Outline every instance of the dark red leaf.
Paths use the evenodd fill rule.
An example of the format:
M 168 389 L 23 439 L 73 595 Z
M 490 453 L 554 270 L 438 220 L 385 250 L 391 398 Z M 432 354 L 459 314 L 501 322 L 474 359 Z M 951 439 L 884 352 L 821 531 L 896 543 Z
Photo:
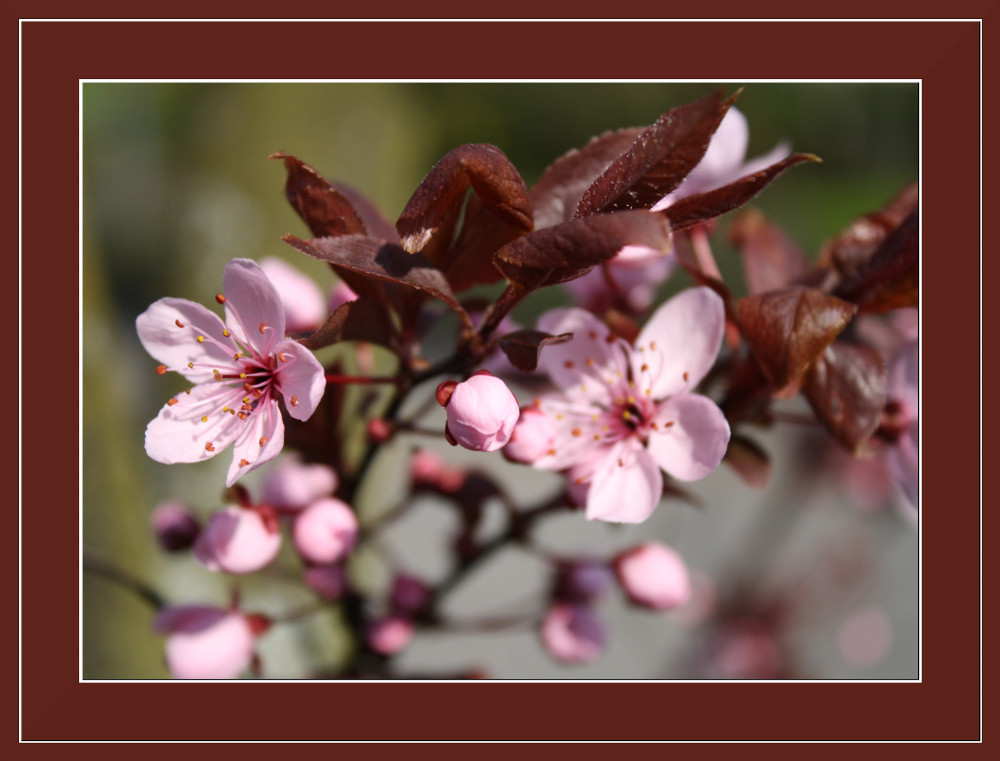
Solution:
M 379 304 L 367 299 L 358 299 L 341 304 L 316 332 L 299 341 L 311 351 L 343 341 L 365 341 L 391 347 L 394 330 L 384 308 Z
M 362 221 L 369 236 L 395 243 L 399 242 L 395 226 L 386 218 L 378 207 L 369 199 L 354 188 L 346 184 L 338 182 L 330 182 L 331 187 L 349 201 Z
M 349 200 L 331 186 L 329 182 L 311 167 L 293 156 L 278 152 L 270 157 L 284 159 L 287 175 L 285 191 L 288 201 L 306 224 L 315 237 L 362 234 L 366 233 L 365 225 Z
M 500 339 L 500 347 L 504 352 L 513 366 L 523 372 L 532 372 L 536 369 L 540 352 L 544 346 L 568 342 L 572 337 L 571 333 L 553 335 L 534 330 L 524 329 L 507 334 Z
M 644 211 L 633 211 L 589 216 L 535 231 L 516 239 L 496 252 L 493 259 L 494 265 L 507 279 L 525 291 L 574 279 L 581 276 L 601 262 L 611 258 L 625 245 L 642 245 L 668 252 L 671 244 L 670 227 L 660 215 Z
M 421 255 L 408 253 L 395 244 L 360 235 L 318 238 L 304 241 L 288 234 L 282 239 L 298 250 L 317 259 L 329 262 L 337 267 L 366 277 L 397 284 L 426 293 L 442 301 L 468 321 L 464 311 L 455 298 L 447 281 L 442 274 Z
M 403 248 L 410 253 L 420 252 L 436 265 L 449 248 L 454 225 L 466 191 L 470 186 L 489 210 L 503 221 L 522 231 L 530 231 L 533 227 L 530 200 L 523 180 L 512 163 L 499 148 L 486 144 L 470 144 L 457 147 L 444 156 L 431 170 L 415 191 L 396 224 Z
M 917 307 L 919 302 L 919 226 L 917 213 L 913 212 L 884 240 L 875 252 L 860 268 L 856 276 L 841 284 L 834 292 L 838 296 L 857 304 L 862 312 L 880 312 L 905 307 Z
M 438 257 L 437 266 L 446 276 L 455 292 L 460 292 L 476 285 L 489 284 L 501 279 L 501 275 L 493 265 L 492 257 L 497 250 L 526 231 L 506 222 L 493 214 L 476 195 L 470 195 L 466 203 L 463 222 L 458 238 L 450 249 Z
M 536 230 L 572 219 L 583 194 L 611 163 L 623 155 L 643 132 L 643 128 L 631 128 L 624 130 L 606 133 L 594 138 L 584 148 L 571 150 L 548 167 L 531 190 L 531 199 Z
M 854 220 L 845 230 L 832 240 L 825 243 L 818 257 L 819 266 L 833 269 L 844 282 L 857 277 L 870 258 L 895 229 L 911 214 L 917 211 L 918 203 L 918 187 L 915 183 L 906 187 L 884 208 Z
M 780 174 L 790 167 L 803 162 L 821 162 L 819 158 L 812 154 L 796 153 L 756 173 L 742 178 L 734 182 L 707 192 L 686 197 L 679 200 L 660 212 L 670 220 L 673 229 L 680 230 L 715 217 L 739 207 L 755 196 Z
M 617 210 L 650 208 L 678 186 L 703 157 L 713 135 L 738 94 L 726 99 L 721 89 L 696 102 L 671 109 L 641 134 L 627 152 L 609 166 L 585 191 L 575 212 L 576 217 Z
M 847 325 L 858 309 L 853 305 L 812 288 L 794 287 L 746 297 L 738 302 L 740 328 L 765 376 L 775 389 L 780 389 L 799 378 L 809 366 Z
M 755 442 L 745 437 L 738 435 L 732 435 L 724 459 L 742 479 L 746 483 L 754 489 L 762 490 L 766 488 L 769 482 L 772 470 L 770 460 L 766 452 Z
M 874 349 L 837 341 L 827 348 L 806 374 L 803 389 L 805 395 L 817 416 L 837 439 L 852 451 L 857 451 L 876 429 L 886 402 L 886 369 L 882 356 Z
M 809 266 L 805 255 L 793 240 L 781 229 L 766 219 L 759 210 L 751 208 L 740 213 L 730 226 L 729 237 L 741 254 L 749 293 L 756 294 L 784 288 L 796 282 L 808 272 Z

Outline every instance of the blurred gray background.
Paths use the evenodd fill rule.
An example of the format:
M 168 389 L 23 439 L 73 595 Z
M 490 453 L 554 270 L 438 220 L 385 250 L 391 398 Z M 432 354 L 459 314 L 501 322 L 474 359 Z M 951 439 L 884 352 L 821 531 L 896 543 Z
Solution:
M 199 465 L 162 466 L 145 457 L 142 430 L 178 385 L 157 375 L 135 335 L 134 318 L 159 297 L 176 296 L 210 304 L 229 258 L 283 256 L 327 287 L 334 281 L 326 266 L 295 253 L 278 238 L 307 231 L 283 199 L 284 167 L 267 156 L 278 149 L 297 156 L 330 178 L 356 186 L 394 220 L 425 173 L 448 149 L 465 142 L 493 142 L 511 158 L 530 187 L 552 160 L 604 130 L 651 124 L 662 112 L 710 92 L 711 84 L 478 84 L 90 83 L 83 86 L 83 544 L 156 587 L 172 602 L 226 602 L 230 582 L 185 558 L 160 554 L 147 528 L 154 505 L 171 497 L 188 501 L 203 517 L 220 506 L 227 455 Z M 557 517 L 540 524 L 539 544 L 552 552 L 603 557 L 647 539 L 675 545 L 695 573 L 713 578 L 721 593 L 796 601 L 778 642 L 786 674 L 814 678 L 916 678 L 918 663 L 918 540 L 916 528 L 893 507 L 900 498 L 892 493 L 877 510 L 855 506 L 838 470 L 821 479 L 808 464 L 825 455 L 826 439 L 809 426 L 784 424 L 754 437 L 770 451 L 775 469 L 767 491 L 750 490 L 727 466 L 691 488 L 704 507 L 666 499 L 648 523 L 625 527 L 586 522 L 580 514 Z M 754 84 L 749 84 L 737 103 L 750 122 L 749 158 L 768 151 L 780 140 L 823 157 L 824 164 L 792 168 L 753 203 L 792 234 L 810 254 L 855 217 L 881 206 L 919 172 L 919 96 L 917 84 Z M 603 659 L 583 667 L 563 667 L 548 658 L 530 627 L 492 634 L 421 633 L 396 660 L 399 673 L 445 674 L 475 667 L 496 678 L 678 678 L 712 676 L 704 654 L 713 634 L 682 611 L 658 615 L 629 607 L 614 590 L 597 606 L 610 640 Z M 166 678 L 161 639 L 151 632 L 151 609 L 108 580 L 87 574 L 83 583 L 83 675 L 89 679 Z M 445 504 L 426 497 L 389 530 L 379 553 L 360 553 L 355 572 L 375 589 L 386 582 L 385 557 L 431 581 L 447 573 L 444 550 L 455 521 Z M 501 553 L 454 590 L 445 610 L 466 617 L 531 610 L 546 592 L 544 565 L 536 556 L 514 550 Z M 470 466 L 497 471 L 520 497 L 544 496 L 558 488 L 559 477 L 508 464 L 500 457 L 451 449 L 442 441 L 399 439 L 381 453 L 373 480 L 356 505 L 363 517 L 393 503 L 404 486 L 407 453 L 419 442 Z M 334 608 L 275 629 L 260 640 L 265 677 L 300 678 L 337 667 L 348 648 Z M 891 634 L 888 650 L 876 660 L 845 657 L 837 640 L 852 612 L 878 609 Z M 309 594 L 279 578 L 240 579 L 246 606 L 276 615 L 309 601 Z M 742 280 L 735 253 L 725 244 L 725 218 L 712 242 L 721 268 L 739 294 Z M 555 289 L 530 300 L 516 315 L 523 324 L 565 297 Z M 667 283 L 665 294 L 690 284 L 683 272 Z M 295 573 L 296 560 L 286 548 L 277 564 Z M 252 493 L 260 482 L 259 471 L 246 480 Z

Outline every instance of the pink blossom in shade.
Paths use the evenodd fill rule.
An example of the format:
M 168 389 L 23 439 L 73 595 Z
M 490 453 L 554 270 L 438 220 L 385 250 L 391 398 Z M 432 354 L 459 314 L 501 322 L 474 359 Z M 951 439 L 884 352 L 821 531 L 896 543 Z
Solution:
M 467 475 L 465 471 L 448 465 L 438 454 L 430 450 L 419 450 L 413 453 L 410 462 L 410 473 L 414 486 L 420 487 L 424 486 L 447 493 L 455 493 L 464 485 Z
M 686 565 L 678 553 L 667 545 L 651 542 L 638 546 L 620 555 L 614 563 L 619 582 L 630 600 L 638 605 L 657 610 L 669 610 L 685 604 L 691 596 L 691 583 Z
M 339 307 L 345 303 L 356 300 L 358 296 L 347 284 L 342 281 L 338 281 L 333 287 L 330 292 L 327 301 L 329 312 L 332 314 Z
M 447 404 L 447 430 L 458 444 L 468 449 L 478 451 L 496 451 L 507 443 L 519 418 L 520 410 L 516 399 L 504 382 L 499 378 L 490 374 L 476 374 L 456 385 Z
M 639 312 L 648 308 L 655 297 L 660 285 L 667 280 L 675 268 L 676 260 L 673 254 L 643 246 L 625 246 L 606 263 L 607 271 L 599 265 L 583 276 L 563 284 L 577 305 L 589 311 L 598 312 L 623 300 L 632 311 Z
M 189 507 L 181 502 L 172 500 L 160 504 L 153 510 L 150 520 L 152 529 L 157 542 L 166 552 L 177 552 L 189 548 L 195 540 L 200 530 L 200 525 Z
M 309 350 L 285 336 L 285 311 L 276 290 L 255 262 L 236 258 L 226 265 L 223 280 L 224 294 L 216 298 L 225 303 L 226 323 L 205 307 L 184 299 L 166 298 L 153 303 L 136 321 L 138 335 L 145 349 L 162 364 L 157 372 L 176 371 L 197 385 L 169 400 L 146 429 L 145 448 L 151 459 L 167 464 L 207 460 L 233 444 L 233 459 L 227 475 L 227 486 L 278 454 L 283 446 L 284 425 L 278 403 L 281 398 L 289 415 L 298 420 L 308 420 L 322 398 L 326 384 L 323 368 Z
M 241 612 L 200 605 L 166 607 L 159 612 L 154 621 L 154 627 L 158 632 L 166 634 L 166 663 L 173 677 L 179 679 L 234 679 L 250 666 L 254 649 L 254 632 L 250 622 Z
M 520 416 L 508 442 L 503 449 L 504 455 L 512 461 L 527 464 L 532 464 L 545 455 L 554 444 L 557 432 L 555 422 L 543 411 L 534 407 L 526 407 L 521 410 Z
M 318 500 L 310 505 L 296 516 L 292 529 L 293 539 L 297 550 L 304 559 L 314 564 L 331 564 L 344 559 L 354 547 L 359 529 L 356 516 L 349 506 L 341 500 L 331 497 Z
M 338 484 L 338 478 L 334 469 L 326 465 L 314 463 L 303 463 L 299 455 L 290 455 L 279 460 L 268 472 L 265 478 L 263 490 L 263 501 L 272 506 L 286 510 L 299 510 L 320 497 L 329 496 L 335 491 Z
M 591 602 L 602 596 L 609 589 L 611 582 L 611 572 L 607 563 L 595 560 L 584 559 L 561 563 L 557 570 L 554 598 L 564 602 L 577 603 Z
M 415 629 L 413 623 L 407 618 L 396 614 L 373 621 L 368 627 L 366 639 L 368 644 L 371 649 L 383 655 L 393 655 L 403 649 L 413 637 Z
M 281 544 L 281 536 L 276 516 L 271 508 L 257 507 L 248 508 L 231 506 L 212 514 L 193 546 L 194 557 L 209 570 L 238 574 L 252 573 L 268 565 L 278 554 Z
M 605 642 L 604 626 L 588 606 L 568 603 L 559 603 L 550 608 L 541 626 L 541 639 L 546 651 L 559 661 L 569 664 L 579 664 L 591 662 L 599 658 L 604 650 Z
M 307 567 L 303 573 L 303 579 L 306 585 L 321 597 L 328 600 L 336 600 L 340 598 L 346 586 L 346 572 L 342 565 L 336 564 L 334 565 L 317 565 Z
M 841 624 L 837 633 L 837 642 L 838 650 L 844 662 L 853 667 L 863 668 L 875 665 L 887 655 L 891 647 L 893 636 L 891 621 L 883 608 L 873 605 L 866 605 L 853 610 Z
M 736 621 L 726 625 L 716 636 L 711 645 L 711 667 L 713 676 L 732 679 L 775 679 L 780 677 L 783 666 L 781 652 L 777 642 L 767 630 L 755 622 Z
M 711 368 L 721 344 L 725 323 L 722 299 L 707 287 L 686 290 L 659 307 L 632 345 L 614 336 L 596 316 L 576 308 L 552 310 L 539 319 L 538 329 L 551 334 L 574 333 L 571 341 L 544 347 L 538 366 L 547 373 L 557 391 L 539 397 L 539 408 L 556 421 L 557 435 L 553 447 L 533 466 L 547 470 L 566 471 L 572 485 L 587 487 L 585 502 L 587 519 L 627 523 L 646 521 L 661 500 L 663 484 L 661 470 L 682 481 L 702 479 L 718 467 L 729 443 L 730 429 L 723 412 L 709 398 L 690 392 Z
M 430 592 L 427 586 L 417 578 L 406 574 L 398 574 L 394 580 L 391 595 L 391 604 L 394 611 L 403 615 L 411 615 L 418 611 L 429 599 Z
M 749 129 L 746 117 L 735 108 L 730 108 L 712 138 L 702 159 L 677 188 L 658 202 L 651 210 L 661 211 L 682 198 L 712 190 L 762 170 L 788 156 L 792 150 L 787 143 L 781 142 L 769 153 L 745 162 L 749 138 Z
M 918 385 L 919 367 L 918 342 L 914 341 L 904 346 L 890 369 L 887 390 L 887 395 L 892 412 L 892 424 L 898 432 L 895 442 L 890 446 L 886 456 L 890 475 L 901 488 L 914 509 L 919 506 L 919 460 Z
M 260 266 L 264 273 L 275 288 L 285 309 L 286 329 L 289 333 L 302 333 L 315 331 L 325 320 L 327 312 L 322 291 L 314 281 L 298 269 L 281 259 L 269 257 L 261 260 Z

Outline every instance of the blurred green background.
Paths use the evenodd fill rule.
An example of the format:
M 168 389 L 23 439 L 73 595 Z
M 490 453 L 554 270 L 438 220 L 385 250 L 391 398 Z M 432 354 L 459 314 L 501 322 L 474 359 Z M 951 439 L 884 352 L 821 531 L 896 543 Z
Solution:
M 159 376 L 135 336 L 134 318 L 156 299 L 170 295 L 208 304 L 220 288 L 223 265 L 232 257 L 285 257 L 326 285 L 333 279 L 324 265 L 301 257 L 278 239 L 285 233 L 306 233 L 283 197 L 284 168 L 267 155 L 280 150 L 298 156 L 328 177 L 355 186 L 395 219 L 428 169 L 454 145 L 472 142 L 495 143 L 511 158 L 530 187 L 552 160 L 605 130 L 650 124 L 665 110 L 705 95 L 714 85 L 701 83 L 341 83 L 319 84 L 253 83 L 91 83 L 83 85 L 83 429 L 84 461 L 83 543 L 104 557 L 155 584 L 173 601 L 226 601 L 225 582 L 186 559 L 166 558 L 157 551 L 148 530 L 149 512 L 168 497 L 188 500 L 205 514 L 218 506 L 225 456 L 202 465 L 166 467 L 149 461 L 143 450 L 143 429 L 175 387 Z M 919 95 L 918 84 L 835 83 L 749 84 L 737 102 L 751 124 L 748 158 L 767 152 L 783 138 L 796 150 L 816 153 L 825 163 L 792 168 L 765 191 L 754 204 L 789 231 L 809 253 L 855 217 L 879 207 L 919 173 Z M 83 586 L 83 673 L 85 678 L 163 678 L 162 642 L 150 633 L 151 610 L 104 578 L 85 575 Z M 716 252 L 725 273 L 734 271 L 735 256 L 720 241 Z M 299 637 L 321 636 L 322 620 Z M 743 83 L 726 83 L 730 93 Z

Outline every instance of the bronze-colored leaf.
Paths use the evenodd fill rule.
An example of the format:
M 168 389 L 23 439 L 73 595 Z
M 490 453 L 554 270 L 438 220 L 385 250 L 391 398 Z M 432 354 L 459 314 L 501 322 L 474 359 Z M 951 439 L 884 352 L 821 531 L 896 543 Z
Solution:
M 500 347 L 514 367 L 523 372 L 533 372 L 537 367 L 538 359 L 543 347 L 549 345 L 563 343 L 572 339 L 572 333 L 553 335 L 537 330 L 524 329 L 507 334 L 500 339 Z
M 780 389 L 797 379 L 847 325 L 857 311 L 854 305 L 810 288 L 794 287 L 746 297 L 737 302 L 740 327 L 761 369 L 774 389 Z
M 729 238 L 741 254 L 749 294 L 756 294 L 788 287 L 807 274 L 809 268 L 808 261 L 799 247 L 781 228 L 771 222 L 757 209 L 747 208 L 733 222 L 729 231 Z
M 316 350 L 343 341 L 365 341 L 391 347 L 394 332 L 392 324 L 382 305 L 367 299 L 358 299 L 341 304 L 313 334 L 303 338 L 298 341 L 311 350 Z
M 501 275 L 493 265 L 492 257 L 497 250 L 512 240 L 524 234 L 524 230 L 510 224 L 492 213 L 474 193 L 468 197 L 465 207 L 463 222 L 458 237 L 450 249 L 438 257 L 437 266 L 445 275 L 455 292 L 461 292 L 473 286 L 493 283 L 501 279 Z
M 379 208 L 368 198 L 356 189 L 344 183 L 331 181 L 330 186 L 348 200 L 365 226 L 367 233 L 372 237 L 395 243 L 400 242 L 394 225 L 387 219 Z
M 721 88 L 698 101 L 672 109 L 664 114 L 638 137 L 628 151 L 610 165 L 584 192 L 575 212 L 577 218 L 597 213 L 630 209 L 648 209 L 677 187 L 702 159 L 713 135 L 739 93 L 726 99 Z
M 910 215 L 916 211 L 918 206 L 918 186 L 914 183 L 906 187 L 882 209 L 868 214 L 853 221 L 842 233 L 824 244 L 817 259 L 820 266 L 834 270 L 844 282 L 857 277 L 870 258 L 895 229 Z
M 875 252 L 859 269 L 856 275 L 839 286 L 834 292 L 838 296 L 857 304 L 861 312 L 881 312 L 904 307 L 917 307 L 919 302 L 919 226 L 917 212 L 912 212 L 897 228 L 892 231 Z
M 306 241 L 287 234 L 283 240 L 298 250 L 317 259 L 329 262 L 337 267 L 366 277 L 400 285 L 428 294 L 442 301 L 468 321 L 464 311 L 455 298 L 447 281 L 441 273 L 421 255 L 407 253 L 398 245 L 361 235 L 318 238 Z
M 803 389 L 805 395 L 817 416 L 834 436 L 851 451 L 857 451 L 876 429 L 886 402 L 886 369 L 882 356 L 873 348 L 837 342 L 827 348 L 806 374 Z
M 315 237 L 366 234 L 365 225 L 349 200 L 310 166 L 293 156 L 278 152 L 270 157 L 283 159 L 287 173 L 285 191 L 287 199 Z
M 723 460 L 736 472 L 745 483 L 754 489 L 761 490 L 765 489 L 769 483 L 772 469 L 770 459 L 765 450 L 752 440 L 738 434 L 731 437 Z
M 670 227 L 660 215 L 642 211 L 595 215 L 569 221 L 519 237 L 496 252 L 493 259 L 494 265 L 509 281 L 526 291 L 571 280 L 581 276 L 601 262 L 611 258 L 625 245 L 644 245 L 666 252 L 671 249 Z
M 623 155 L 643 132 L 643 127 L 604 133 L 594 138 L 583 148 L 571 150 L 548 167 L 531 190 L 531 199 L 534 216 L 535 229 L 539 229 L 567 221 L 572 218 L 583 194 L 608 167 L 611 163 Z
M 758 172 L 716 189 L 684 198 L 679 200 L 660 212 L 669 219 L 674 230 L 680 230 L 715 217 L 739 207 L 755 196 L 780 174 L 790 167 L 805 162 L 817 163 L 822 161 L 814 154 L 795 153 Z
M 453 149 L 434 166 L 415 191 L 396 224 L 403 248 L 410 253 L 419 252 L 437 266 L 450 247 L 453 230 L 466 190 L 471 186 L 486 207 L 497 217 L 520 230 L 529 231 L 533 228 L 530 200 L 524 181 L 506 155 L 497 147 L 486 144 L 468 144 Z

